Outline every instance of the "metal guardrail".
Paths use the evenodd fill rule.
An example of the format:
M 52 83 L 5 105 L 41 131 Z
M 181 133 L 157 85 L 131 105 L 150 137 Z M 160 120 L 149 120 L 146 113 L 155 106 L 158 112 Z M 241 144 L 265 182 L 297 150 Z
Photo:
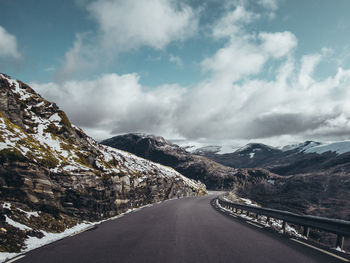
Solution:
M 285 233 L 286 223 L 291 223 L 297 225 L 302 226 L 304 230 L 304 236 L 308 237 L 310 228 L 316 229 L 324 231 L 333 233 L 337 235 L 336 247 L 343 249 L 344 241 L 344 236 L 350 236 L 350 221 L 313 216 L 305 215 L 300 215 L 289 212 L 273 209 L 268 208 L 264 208 L 248 205 L 244 205 L 230 202 L 217 198 L 220 205 L 237 213 L 251 213 L 257 216 L 259 215 L 266 216 L 268 221 L 272 218 L 283 220 L 282 228 Z

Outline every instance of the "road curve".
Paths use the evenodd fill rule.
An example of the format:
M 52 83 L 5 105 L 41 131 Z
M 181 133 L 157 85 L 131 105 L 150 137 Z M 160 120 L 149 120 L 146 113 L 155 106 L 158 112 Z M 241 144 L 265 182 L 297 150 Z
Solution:
M 146 262 L 216 262 L 235 262 L 239 263 L 260 262 L 266 263 L 279 262 L 284 263 L 343 262 L 335 258 L 299 244 L 283 236 L 266 231 L 230 218 L 217 212 L 210 204 L 211 196 L 173 200 L 145 208 L 139 211 L 128 214 L 118 219 L 109 221 L 99 225 L 97 229 L 85 232 L 75 236 L 64 239 L 27 253 L 25 257 L 15 262 L 24 263 L 36 263 L 40 262 L 55 263 L 73 263 Z

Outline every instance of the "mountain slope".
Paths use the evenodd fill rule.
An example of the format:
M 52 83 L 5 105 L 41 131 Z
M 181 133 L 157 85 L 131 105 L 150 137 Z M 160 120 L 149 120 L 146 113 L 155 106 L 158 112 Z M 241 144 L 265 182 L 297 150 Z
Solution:
M 27 85 L 19 81 L 14 80 L 4 74 L 0 74 L 0 230 L 0 251 L 18 251 L 24 248 L 26 239 L 30 236 L 43 236 L 42 230 L 49 232 L 60 232 L 84 220 L 92 221 L 110 217 L 125 211 L 129 208 L 175 197 L 192 196 L 206 193 L 205 186 L 183 176 L 171 168 L 156 164 L 126 152 L 118 150 L 99 144 L 89 137 L 80 129 L 70 123 L 65 113 L 59 109 L 57 105 L 44 99 Z M 38 217 L 26 217 L 22 211 L 37 213 Z
M 221 165 L 204 157 L 191 154 L 179 146 L 166 141 L 164 138 L 156 136 L 140 134 L 127 134 L 118 136 L 102 141 L 101 143 L 112 147 L 130 152 L 147 159 L 172 167 L 187 177 L 204 182 L 209 189 L 231 189 L 236 187 L 237 185 L 244 184 L 249 181 L 254 183 L 263 180 L 267 180 L 276 176 L 263 169 L 235 169 Z

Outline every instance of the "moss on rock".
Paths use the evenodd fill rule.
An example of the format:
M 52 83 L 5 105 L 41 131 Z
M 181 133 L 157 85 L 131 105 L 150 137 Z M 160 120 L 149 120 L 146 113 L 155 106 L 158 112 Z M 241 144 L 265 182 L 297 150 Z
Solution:
M 0 151 L 0 163 L 2 164 L 6 162 L 24 161 L 27 159 L 22 155 L 22 154 L 20 151 L 15 148 L 7 148 Z

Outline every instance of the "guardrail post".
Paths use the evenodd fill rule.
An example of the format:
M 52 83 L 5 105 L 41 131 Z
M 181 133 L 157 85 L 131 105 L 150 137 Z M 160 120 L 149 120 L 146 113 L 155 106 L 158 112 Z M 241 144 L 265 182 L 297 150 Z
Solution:
M 307 239 L 309 237 L 309 233 L 310 231 L 309 227 L 305 226 L 303 226 L 303 234 Z
M 286 231 L 286 221 L 283 221 L 282 226 L 283 233 L 287 232 Z
M 342 250 L 343 250 L 344 240 L 344 236 L 340 235 L 342 234 L 337 234 L 336 248 L 338 248 L 338 247 Z

